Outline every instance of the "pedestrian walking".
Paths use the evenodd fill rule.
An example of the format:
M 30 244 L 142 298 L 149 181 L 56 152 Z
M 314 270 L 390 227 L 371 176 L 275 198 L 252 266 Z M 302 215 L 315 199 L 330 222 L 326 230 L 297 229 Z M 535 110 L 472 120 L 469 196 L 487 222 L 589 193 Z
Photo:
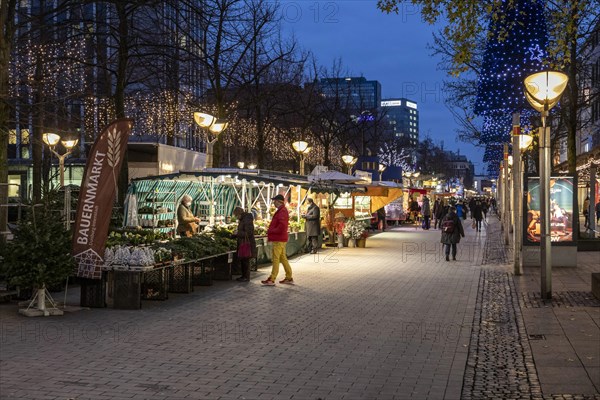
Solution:
M 252 213 L 246 212 L 240 207 L 236 207 L 233 212 L 233 214 L 238 221 L 237 231 L 232 235 L 237 241 L 237 254 L 241 269 L 241 277 L 235 279 L 239 282 L 248 282 L 250 279 L 250 258 L 257 258 L 257 251 L 254 233 L 254 218 Z
M 279 272 L 279 263 L 283 265 L 285 272 L 285 278 L 278 282 L 282 284 L 294 284 L 291 267 L 287 258 L 286 251 L 288 236 L 289 214 L 285 205 L 285 198 L 280 194 L 272 198 L 276 209 L 269 226 L 267 233 L 268 241 L 272 242 L 272 270 L 270 276 L 265 280 L 260 282 L 266 286 L 275 286 L 275 281 Z
M 492 198 L 490 201 L 491 206 L 494 213 L 495 214 L 497 214 L 497 202 L 495 198 Z
M 316 255 L 318 247 L 318 241 L 320 234 L 320 209 L 314 202 L 313 198 L 306 198 L 309 205 L 306 214 L 302 216 L 306 221 L 305 226 L 306 236 L 307 234 L 309 252 Z
M 440 205 L 440 201 L 439 198 L 436 198 L 436 199 L 434 202 L 432 210 L 432 217 L 434 220 L 434 229 L 437 229 L 438 224 L 438 220 L 437 215 Z
M 425 230 L 429 230 L 430 228 L 431 209 L 430 205 L 430 201 L 428 197 L 427 196 L 423 196 L 422 207 L 422 213 L 424 218 L 423 225 L 423 229 Z
M 483 217 L 483 206 L 481 201 L 477 200 L 474 204 L 471 210 L 471 213 L 475 223 L 476 231 L 480 232 L 481 230 L 482 223 Z
M 441 200 L 440 200 L 437 208 L 435 212 L 435 229 L 441 229 L 441 223 L 443 218 L 447 212 L 446 206 L 445 206 Z
M 441 242 L 445 247 L 445 253 L 446 261 L 449 261 L 450 250 L 452 250 L 452 256 L 453 260 L 456 260 L 457 250 L 457 245 L 460 241 L 460 238 L 465 236 L 462 224 L 460 219 L 456 213 L 456 207 L 451 206 L 448 213 L 443 219 L 442 224 Z
M 584 200 L 583 207 L 584 223 L 584 227 L 587 228 L 589 228 L 590 214 L 590 200 L 589 196 Z

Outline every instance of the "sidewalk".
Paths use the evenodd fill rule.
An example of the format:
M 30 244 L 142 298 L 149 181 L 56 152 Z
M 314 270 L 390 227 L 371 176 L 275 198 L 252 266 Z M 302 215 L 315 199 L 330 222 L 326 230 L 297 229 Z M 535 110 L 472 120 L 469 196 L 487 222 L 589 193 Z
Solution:
M 316 256 L 307 255 L 293 259 L 295 286 L 262 287 L 259 281 L 268 275 L 270 268 L 260 268 L 250 283 L 218 282 L 212 287 L 198 287 L 192 294 L 171 294 L 166 302 L 144 301 L 142 311 L 91 309 L 52 318 L 26 318 L 18 315 L 13 303 L 0 305 L 0 399 L 358 399 L 568 399 L 600 399 L 597 382 L 592 379 L 600 357 L 588 352 L 598 338 L 598 308 L 579 305 L 566 309 L 526 307 L 537 302 L 531 292 L 536 290 L 535 270 L 514 279 L 495 237 L 494 221 L 488 226 L 489 236 L 465 227 L 467 235 L 459 245 L 458 261 L 445 262 L 441 249 L 439 230 L 422 231 L 411 226 L 396 228 L 369 238 L 365 249 L 329 249 Z M 576 292 L 569 301 L 585 301 L 580 292 L 586 290 L 584 269 L 598 269 L 593 260 L 574 275 L 572 270 L 556 272 L 555 290 Z M 538 347 L 568 356 L 575 368 L 558 377 L 556 367 L 562 359 L 547 363 Z M 540 341 L 530 340 L 529 334 L 545 334 L 547 347 Z M 547 325 L 557 329 L 555 315 L 562 331 L 538 329 Z

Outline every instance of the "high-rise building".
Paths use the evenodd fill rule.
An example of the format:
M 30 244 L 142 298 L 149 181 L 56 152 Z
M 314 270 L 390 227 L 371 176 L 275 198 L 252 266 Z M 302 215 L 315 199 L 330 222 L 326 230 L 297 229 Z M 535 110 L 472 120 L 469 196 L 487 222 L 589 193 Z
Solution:
M 322 78 L 319 83 L 320 89 L 325 97 L 338 98 L 343 100 L 342 104 L 346 108 L 357 112 L 368 111 L 374 111 L 378 109 L 381 97 L 381 84 L 375 80 L 368 80 L 363 77 L 348 77 L 344 78 Z
M 388 128 L 390 133 L 399 138 L 404 138 L 408 139 L 411 145 L 416 146 L 419 140 L 419 114 L 416 102 L 403 98 L 383 99 L 380 104 L 385 120 L 389 124 Z

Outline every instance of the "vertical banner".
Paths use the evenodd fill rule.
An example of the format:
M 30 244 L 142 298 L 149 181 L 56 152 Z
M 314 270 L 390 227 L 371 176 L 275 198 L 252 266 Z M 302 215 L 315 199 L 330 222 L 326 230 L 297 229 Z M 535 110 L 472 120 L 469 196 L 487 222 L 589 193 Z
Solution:
M 131 131 L 133 120 L 129 119 L 118 119 L 105 128 L 95 142 L 88 156 L 85 172 L 80 191 L 76 219 L 73 232 L 73 254 L 77 265 L 76 276 L 83 278 L 100 279 L 104 252 L 119 175 L 123 159 L 127 148 L 128 138 Z

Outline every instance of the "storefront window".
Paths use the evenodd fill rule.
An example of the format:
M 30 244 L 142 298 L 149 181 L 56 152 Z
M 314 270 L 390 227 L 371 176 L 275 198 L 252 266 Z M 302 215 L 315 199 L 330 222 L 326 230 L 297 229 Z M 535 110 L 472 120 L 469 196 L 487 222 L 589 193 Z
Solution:
M 8 175 L 8 197 L 14 197 L 12 198 L 20 197 L 20 195 L 21 175 Z

